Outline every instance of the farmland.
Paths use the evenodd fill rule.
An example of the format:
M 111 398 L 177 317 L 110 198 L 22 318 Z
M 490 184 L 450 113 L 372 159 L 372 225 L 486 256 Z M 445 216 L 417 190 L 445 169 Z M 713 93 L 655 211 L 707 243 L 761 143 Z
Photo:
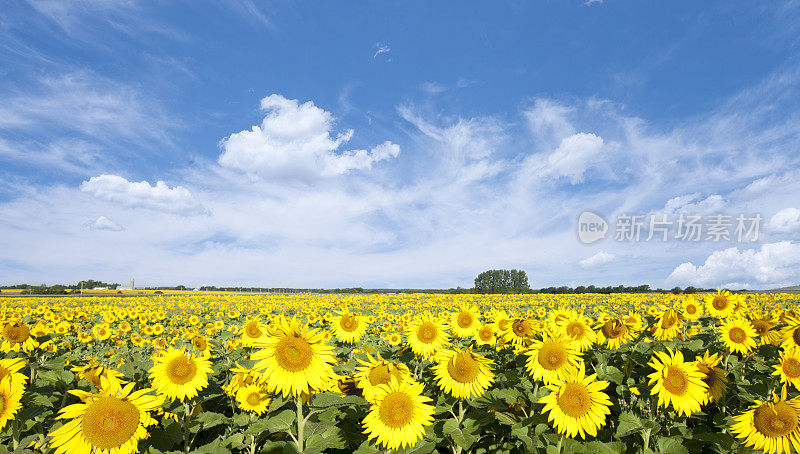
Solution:
M 83 453 L 176 452 L 325 452 L 582 453 L 791 452 L 800 448 L 800 294 L 738 294 L 721 292 L 701 295 L 455 295 L 433 294 L 335 295 L 266 295 L 190 294 L 107 297 L 3 297 L 0 372 L 0 444 L 15 452 Z

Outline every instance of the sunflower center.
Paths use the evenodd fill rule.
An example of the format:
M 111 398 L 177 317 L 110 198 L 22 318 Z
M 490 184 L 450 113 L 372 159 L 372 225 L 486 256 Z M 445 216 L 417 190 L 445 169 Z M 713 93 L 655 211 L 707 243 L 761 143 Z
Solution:
M 558 405 L 562 412 L 568 416 L 574 418 L 579 418 L 585 415 L 590 411 L 591 405 L 591 400 L 588 391 L 585 386 L 579 383 L 567 383 L 564 388 L 563 392 L 557 399 Z
M 585 330 L 583 324 L 579 322 L 572 322 L 567 325 L 566 331 L 569 336 L 573 338 L 579 339 L 583 337 Z
M 447 369 L 449 374 L 452 379 L 460 383 L 470 383 L 474 381 L 478 375 L 479 371 L 479 363 L 474 359 L 470 353 L 464 352 L 459 352 L 451 358 L 447 365 Z
M 742 328 L 738 327 L 733 327 L 729 332 L 729 337 L 731 341 L 735 343 L 740 344 L 745 342 L 747 338 L 747 334 Z
M 473 314 L 468 311 L 460 311 L 457 317 L 457 323 L 459 327 L 465 329 L 471 327 L 473 323 L 474 319 Z
M 4 395 L 0 394 L 0 414 L 3 414 L 5 410 L 6 406 L 6 398 Z
M 794 342 L 796 345 L 800 345 L 800 327 L 799 327 L 795 329 L 794 330 L 792 334 L 792 338 Z
M 249 405 L 253 406 L 257 406 L 261 401 L 260 394 L 257 392 L 253 392 L 247 395 L 246 401 Z
M 623 336 L 627 333 L 627 327 L 617 319 L 613 319 L 608 321 L 603 325 L 602 329 L 604 336 L 610 339 L 615 339 L 619 338 Z
M 195 337 L 192 342 L 193 343 L 193 347 L 197 350 L 206 350 L 207 346 L 207 343 L 205 339 L 201 337 Z
M 492 339 L 493 333 L 492 328 L 488 326 L 484 326 L 479 332 L 479 338 L 483 341 L 488 341 Z
M 292 336 L 288 336 L 277 343 L 275 351 L 275 358 L 280 367 L 290 372 L 299 372 L 305 370 L 311 363 L 313 352 L 309 343 L 300 337 Z
M 676 325 L 677 319 L 671 311 L 663 313 L 661 324 L 661 328 L 665 330 L 671 328 Z
M 687 390 L 687 377 L 684 371 L 680 368 L 676 366 L 667 366 L 667 373 L 663 383 L 663 387 L 672 394 L 680 396 L 684 394 Z
M 351 332 L 355 331 L 358 327 L 358 321 L 355 315 L 350 314 L 346 314 L 341 317 L 339 322 L 340 326 L 343 330 L 347 332 Z
M 245 332 L 249 337 L 253 338 L 257 338 L 261 336 L 262 332 L 258 326 L 258 323 L 254 320 L 253 320 L 246 325 Z
M 420 341 L 427 344 L 432 343 L 438 336 L 438 330 L 434 323 L 428 321 L 424 321 L 419 327 L 417 331 L 417 336 Z
M 800 378 L 800 362 L 795 358 L 789 357 L 784 360 L 782 367 L 784 374 L 791 379 L 795 379 Z
M 553 341 L 549 341 L 544 343 L 539 351 L 538 358 L 539 363 L 545 370 L 557 370 L 564 364 L 567 358 L 567 349 L 561 344 Z
M 385 396 L 381 402 L 379 412 L 380 421 L 390 428 L 401 428 L 407 425 L 413 419 L 414 405 L 411 396 L 404 392 L 400 391 L 393 391 Z
M 167 364 L 166 371 L 166 375 L 172 383 L 180 385 L 190 382 L 195 376 L 197 372 L 197 365 L 192 359 L 185 355 L 181 355 L 174 358 Z
M 512 324 L 512 328 L 515 334 L 520 337 L 526 337 L 532 335 L 532 328 L 530 322 L 526 319 L 519 319 L 514 321 Z
M 497 322 L 498 328 L 501 331 L 506 331 L 511 320 L 507 319 L 502 319 Z
M 24 323 L 16 322 L 17 323 L 9 324 L 5 325 L 2 333 L 6 340 L 12 343 L 22 343 L 26 341 L 30 336 L 30 332 L 28 327 Z
M 712 368 L 707 368 L 704 371 L 705 375 L 702 380 L 707 384 L 710 389 L 717 383 L 718 379 L 716 371 Z
M 81 423 L 83 436 L 92 446 L 105 450 L 109 450 L 121 446 L 132 438 L 135 433 L 140 421 L 140 413 L 136 406 L 131 402 L 112 396 L 104 396 L 90 404 L 86 409 Z
M 729 304 L 727 297 L 726 297 L 722 295 L 718 295 L 716 296 L 715 296 L 712 302 L 712 306 L 717 310 L 723 310 L 727 308 Z
M 692 304 L 686 306 L 685 310 L 688 314 L 692 315 L 696 313 L 697 311 L 697 307 Z
M 402 375 L 399 369 L 392 364 L 382 364 L 372 368 L 368 373 L 368 378 L 371 385 L 375 386 L 389 383 L 391 376 L 395 377 L 399 382 L 402 378 Z
M 784 402 L 780 402 L 773 405 L 765 404 L 757 408 L 754 412 L 754 426 L 760 433 L 768 437 L 783 437 L 793 432 L 798 427 L 798 416 L 795 410 L 789 405 Z
M 769 330 L 769 325 L 765 322 L 762 320 L 753 320 L 752 324 L 756 332 L 759 336 L 764 336 Z

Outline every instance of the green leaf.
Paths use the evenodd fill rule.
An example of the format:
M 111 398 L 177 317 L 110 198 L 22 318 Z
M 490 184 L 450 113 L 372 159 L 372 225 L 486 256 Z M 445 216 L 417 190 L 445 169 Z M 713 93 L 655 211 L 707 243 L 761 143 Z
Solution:
M 616 436 L 621 438 L 636 433 L 641 432 L 644 428 L 644 427 L 640 418 L 631 412 L 624 412 L 620 414 L 616 435 Z
M 362 398 L 357 396 L 348 396 L 332 392 L 317 393 L 311 401 L 310 406 L 317 409 L 321 408 L 342 407 L 353 405 L 368 405 L 368 402 Z
M 618 454 L 625 451 L 625 444 L 620 442 L 616 442 L 604 443 L 600 441 L 593 441 L 585 444 L 585 452 L 593 454 Z
M 612 366 L 605 366 L 598 371 L 598 377 L 602 380 L 610 381 L 615 384 L 622 384 L 623 378 L 624 380 L 624 375 L 622 371 L 616 367 Z
M 674 438 L 661 437 L 657 441 L 658 448 L 660 454 L 688 454 L 688 449 L 684 446 L 682 442 Z
M 204 412 L 197 416 L 197 420 L 202 424 L 202 429 L 208 429 L 224 423 L 227 418 L 223 415 L 218 413 L 210 412 Z

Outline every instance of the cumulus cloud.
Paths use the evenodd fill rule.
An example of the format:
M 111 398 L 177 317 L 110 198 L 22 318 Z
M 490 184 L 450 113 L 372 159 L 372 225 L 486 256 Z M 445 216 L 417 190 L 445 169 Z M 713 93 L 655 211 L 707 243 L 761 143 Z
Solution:
M 185 216 L 201 214 L 206 214 L 207 210 L 196 200 L 189 190 L 181 186 L 171 188 L 163 181 L 157 181 L 155 186 L 150 185 L 147 181 L 131 182 L 121 176 L 103 174 L 83 182 L 80 187 L 81 191 L 88 193 L 100 199 L 119 204 L 128 208 L 142 208 Z
M 569 178 L 571 184 L 577 184 L 583 182 L 586 170 L 601 160 L 604 142 L 602 138 L 592 133 L 577 133 L 563 139 L 560 144 L 552 154 L 548 157 L 546 172 L 557 176 Z
M 790 233 L 800 231 L 800 210 L 796 208 L 786 208 L 773 215 L 768 224 L 768 228 L 774 232 L 785 233 Z
M 592 256 L 582 260 L 578 263 L 582 267 L 587 268 L 599 266 L 612 262 L 616 258 L 613 254 L 601 251 Z
M 760 250 L 750 249 L 740 250 L 735 247 L 713 252 L 702 265 L 695 265 L 690 262 L 683 263 L 674 269 L 666 281 L 680 284 L 707 287 L 772 288 L 796 284 L 800 278 L 800 244 L 788 241 L 772 243 L 764 243 Z
M 111 231 L 116 232 L 126 230 L 122 226 L 104 216 L 100 215 L 97 219 L 86 224 L 86 226 L 89 230 L 98 231 Z
M 382 143 L 369 150 L 338 151 L 340 146 L 351 139 L 354 130 L 347 130 L 336 135 L 332 134 L 334 119 L 331 113 L 319 108 L 310 101 L 301 104 L 296 100 L 273 94 L 262 99 L 261 108 L 266 114 L 261 124 L 229 136 L 221 141 L 222 153 L 218 159 L 219 165 L 267 178 L 297 179 L 304 180 L 341 175 L 354 170 L 368 170 L 374 163 L 396 157 L 401 147 L 388 141 Z
M 685 214 L 713 214 L 722 211 L 726 205 L 723 197 L 717 194 L 713 194 L 703 199 L 700 193 L 695 193 L 674 197 L 668 200 L 664 208 L 663 212 L 670 215 Z

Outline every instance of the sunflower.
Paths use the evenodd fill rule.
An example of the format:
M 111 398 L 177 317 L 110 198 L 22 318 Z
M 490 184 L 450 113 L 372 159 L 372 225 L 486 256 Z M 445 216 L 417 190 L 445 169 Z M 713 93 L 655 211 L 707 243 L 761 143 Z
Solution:
M 800 348 L 800 317 L 786 317 L 784 322 L 788 325 L 782 329 L 782 335 L 784 339 L 780 346 L 785 349 L 793 347 Z
M 578 350 L 562 337 L 545 337 L 542 341 L 535 340 L 527 354 L 526 368 L 534 380 L 540 380 L 547 384 L 565 380 L 574 369 L 581 361 Z
M 176 399 L 182 401 L 187 398 L 193 398 L 208 385 L 208 376 L 212 371 L 210 361 L 204 357 L 195 357 L 180 349 L 171 348 L 161 356 L 154 359 L 154 365 L 149 371 L 153 385 L 157 392 L 171 399 Z
M 201 356 L 206 357 L 211 357 L 211 345 L 205 337 L 197 335 L 193 337 L 191 342 L 193 351 Z
M 479 319 L 480 315 L 477 308 L 468 306 L 462 306 L 459 311 L 459 312 L 452 314 L 450 322 L 450 330 L 458 337 L 472 337 L 476 330 L 480 327 L 480 323 Z
M 356 367 L 356 372 L 354 378 L 357 386 L 362 389 L 364 397 L 368 402 L 374 402 L 374 396 L 378 386 L 388 384 L 392 378 L 401 383 L 412 378 L 409 368 L 404 363 L 396 363 L 385 360 L 378 353 L 376 359 L 367 352 L 367 361 L 358 359 L 361 366 Z
M 401 334 L 395 332 L 390 334 L 386 337 L 386 340 L 390 345 L 395 346 L 399 345 L 402 341 L 402 337 Z
M 254 318 L 241 327 L 240 332 L 241 339 L 243 346 L 253 346 L 258 341 L 264 337 L 266 329 L 262 323 L 256 318 Z
M 498 337 L 502 337 L 508 331 L 512 328 L 513 319 L 507 315 L 505 311 L 500 310 L 495 313 L 493 326 L 495 326 Z
M 494 327 L 490 324 L 486 324 L 481 326 L 474 334 L 474 340 L 477 345 L 495 345 L 497 340 L 496 339 Z
M 388 385 L 379 385 L 375 395 L 375 403 L 372 404 L 369 412 L 362 422 L 364 432 L 370 440 L 375 439 L 377 443 L 382 445 L 387 449 L 397 449 L 401 447 L 412 446 L 424 436 L 425 427 L 432 424 L 435 407 L 429 404 L 431 399 L 421 394 L 425 385 L 409 380 L 401 383 L 393 378 Z
M 366 320 L 345 310 L 332 320 L 331 327 L 334 335 L 339 342 L 348 343 L 356 343 L 364 334 L 369 326 Z
M 11 321 L 5 323 L 2 329 L 2 344 L 0 344 L 0 350 L 6 353 L 13 351 L 18 352 L 20 351 L 29 352 L 39 346 L 38 342 L 31 334 L 29 327 L 22 321 Z
M 0 429 L 4 428 L 8 420 L 13 420 L 15 415 L 21 406 L 20 401 L 25 388 L 19 388 L 12 384 L 12 378 L 10 375 L 0 379 Z
M 777 330 L 772 329 L 778 324 L 771 317 L 767 316 L 763 317 L 754 318 L 750 321 L 758 336 L 757 341 L 757 345 L 778 345 L 781 341 L 781 333 Z
M 697 359 L 696 362 L 700 372 L 704 374 L 703 381 L 708 387 L 705 397 L 700 403 L 701 405 L 720 400 L 727 389 L 728 380 L 726 376 L 727 371 L 717 367 L 721 360 L 717 353 L 710 355 L 707 349 L 703 356 Z
M 608 387 L 609 382 L 596 380 L 596 373 L 586 377 L 584 367 L 583 363 L 567 375 L 564 381 L 546 385 L 551 392 L 537 402 L 544 404 L 543 411 L 549 413 L 548 420 L 554 423 L 558 433 L 573 438 L 578 434 L 584 440 L 587 433 L 592 436 L 597 436 L 597 429 L 605 425 L 605 416 L 610 414 L 611 402 L 603 390 Z
M 720 318 L 725 318 L 731 315 L 734 311 L 737 305 L 739 299 L 738 295 L 731 294 L 726 290 L 718 290 L 718 293 L 706 295 L 706 309 L 710 316 Z
M 227 385 L 223 387 L 224 391 L 230 396 L 235 397 L 239 389 L 248 385 L 255 384 L 261 384 L 266 381 L 262 373 L 254 370 L 245 368 L 238 364 L 238 361 L 230 371 L 235 374 Z
M 588 350 L 595 343 L 597 338 L 596 334 L 592 329 L 590 325 L 590 319 L 582 316 L 574 312 L 567 320 L 557 324 L 559 333 L 572 342 L 576 348 L 583 352 Z
M 93 357 L 86 366 L 76 366 L 72 368 L 72 372 L 78 377 L 84 379 L 93 385 L 96 389 L 105 389 L 112 393 L 120 389 L 126 382 L 120 379 L 124 374 L 99 364 Z
M 449 336 L 445 331 L 443 324 L 432 316 L 431 314 L 426 312 L 411 323 L 407 332 L 407 341 L 406 341 L 416 355 L 426 358 L 430 358 L 434 356 L 437 351 L 449 345 Z
M 730 318 L 719 327 L 720 336 L 725 345 L 731 352 L 746 353 L 756 346 L 756 340 L 757 334 L 751 323 L 747 320 L 742 318 Z
M 696 299 L 692 297 L 687 297 L 682 303 L 681 311 L 681 315 L 683 319 L 689 321 L 693 321 L 697 320 L 702 317 L 703 313 L 703 305 L 699 303 Z
M 608 318 L 599 328 L 597 336 L 597 342 L 601 344 L 605 342 L 612 349 L 618 349 L 624 344 L 633 339 L 633 331 L 629 325 L 623 320 L 619 318 Z
M 702 379 L 706 376 L 700 370 L 697 364 L 693 362 L 685 362 L 683 355 L 679 350 L 666 352 L 656 352 L 649 365 L 656 371 L 648 376 L 650 385 L 654 385 L 650 393 L 658 393 L 658 405 L 665 408 L 670 404 L 677 413 L 689 416 L 694 412 L 700 411 L 701 403 L 705 400 L 708 386 Z
M 469 347 L 467 350 L 445 350 L 437 354 L 437 364 L 433 369 L 438 382 L 438 386 L 445 392 L 457 398 L 468 399 L 481 396 L 493 381 L 492 361 L 480 355 L 473 353 Z
M 512 320 L 511 324 L 511 328 L 504 333 L 504 338 L 506 342 L 510 342 L 518 349 L 524 349 L 531 345 L 539 328 L 535 320 L 524 318 L 517 318 Z
M 772 375 L 780 376 L 781 383 L 788 383 L 800 390 L 800 349 L 796 348 L 790 348 L 782 351 L 780 364 L 774 366 L 775 370 Z
M 88 453 L 128 454 L 138 452 L 138 441 L 148 436 L 146 427 L 155 424 L 156 420 L 151 417 L 150 412 L 159 408 L 164 403 L 162 399 L 149 393 L 149 388 L 133 392 L 134 384 L 130 383 L 116 393 L 100 392 L 95 394 L 74 390 L 69 392 L 81 398 L 82 402 L 68 406 L 61 410 L 59 418 L 71 420 L 49 434 L 52 439 L 50 445 L 56 448 L 56 454 L 77 452 Z
M 681 330 L 677 313 L 672 308 L 665 308 L 658 317 L 653 327 L 652 328 L 654 337 L 661 341 L 667 341 L 675 338 L 680 334 Z
M 786 399 L 786 388 L 784 387 L 780 396 L 774 393 L 772 402 L 765 402 L 758 400 L 745 412 L 733 417 L 734 423 L 731 427 L 731 432 L 738 438 L 743 438 L 745 446 L 752 447 L 767 453 L 791 453 L 793 446 L 795 451 L 800 451 L 800 426 L 798 422 L 800 418 L 800 398 Z
M 251 359 L 258 362 L 252 368 L 263 372 L 267 379 L 267 390 L 274 393 L 280 392 L 285 397 L 291 395 L 298 397 L 303 393 L 309 394 L 330 387 L 329 381 L 334 374 L 331 364 L 336 360 L 331 346 L 325 344 L 325 334 L 300 323 L 295 319 L 290 321 L 280 318 L 274 333 L 267 336 L 255 345 L 261 349 L 251 355 Z
M 250 384 L 239 388 L 236 394 L 236 399 L 241 410 L 253 412 L 259 416 L 268 410 L 271 399 L 261 386 L 254 384 Z
M 0 360 L 0 380 L 9 379 L 12 392 L 22 394 L 26 384 L 27 378 L 24 374 L 19 372 L 21 370 L 27 365 L 27 360 L 20 358 L 5 358 Z

